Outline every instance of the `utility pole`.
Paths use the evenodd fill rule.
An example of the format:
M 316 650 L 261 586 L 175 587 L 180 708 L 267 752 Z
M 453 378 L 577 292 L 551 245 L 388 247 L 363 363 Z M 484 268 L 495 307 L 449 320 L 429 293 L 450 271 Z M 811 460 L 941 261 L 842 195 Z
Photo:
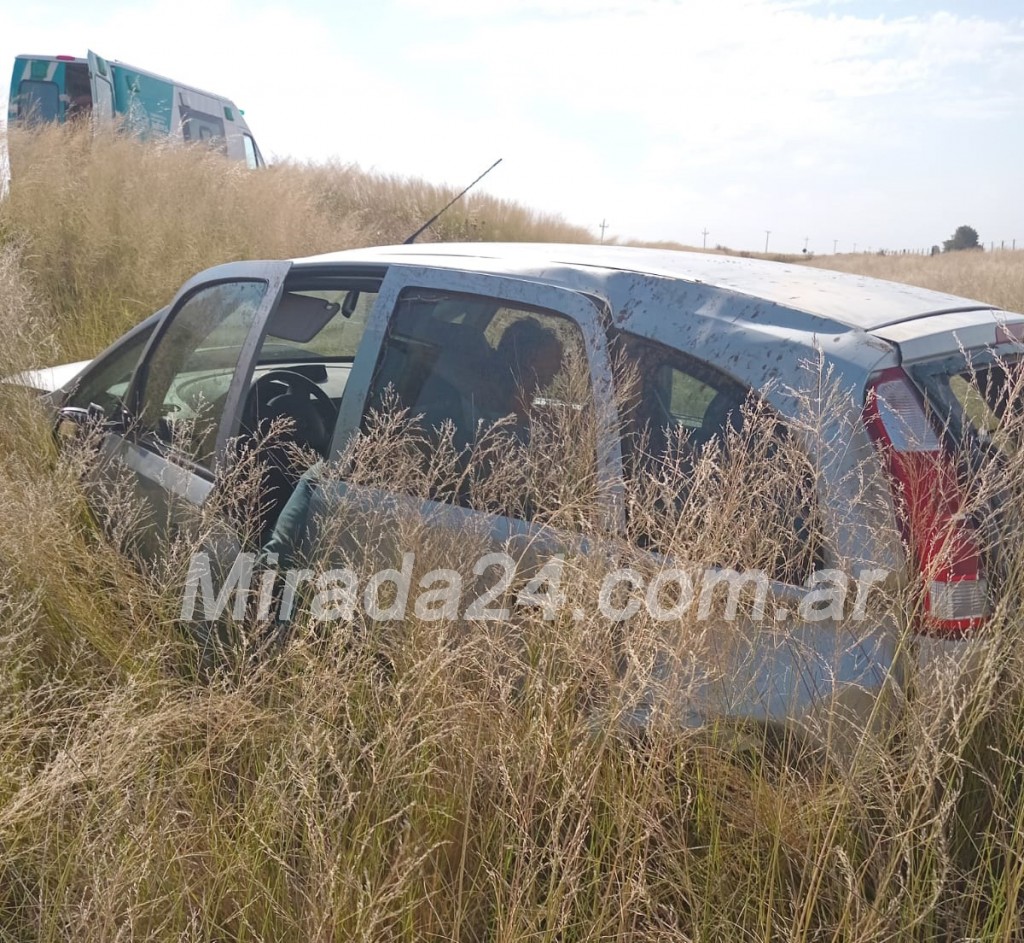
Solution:
M 709 233 L 706 227 L 702 230 L 703 242 L 703 248 L 707 249 L 706 248 L 706 238 Z
M 605 230 L 609 227 L 605 219 L 603 219 L 600 225 L 601 233 L 601 242 L 603 245 L 605 238 Z
M 836 254 L 838 241 L 839 240 L 835 239 L 832 241 L 834 242 L 833 249 L 833 254 Z
M 856 253 L 857 251 L 857 244 L 855 241 L 853 244 L 853 252 Z
M 765 251 L 764 249 L 766 255 L 768 251 L 769 238 L 771 233 L 770 230 L 765 230 L 766 234 Z
M 809 237 L 805 237 L 805 242 L 804 246 L 803 251 L 806 254 L 809 241 Z

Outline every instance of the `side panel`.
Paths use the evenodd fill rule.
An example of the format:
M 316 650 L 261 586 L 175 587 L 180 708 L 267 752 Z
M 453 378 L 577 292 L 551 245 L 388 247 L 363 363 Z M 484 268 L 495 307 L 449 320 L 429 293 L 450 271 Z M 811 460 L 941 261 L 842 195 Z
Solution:
M 9 93 L 7 117 L 9 124 L 14 124 L 19 118 L 18 96 L 19 92 L 19 86 L 28 65 L 28 60 L 23 57 L 15 57 L 9 89 Z
M 174 86 L 165 80 L 121 64 L 112 64 L 115 114 L 123 117 L 127 129 L 141 137 L 146 137 L 152 134 L 167 135 L 177 128 L 174 112 Z
M 145 137 L 151 134 L 170 134 L 176 126 L 174 119 L 174 86 L 160 78 L 135 70 L 128 66 L 113 65 L 115 111 L 124 119 L 126 127 L 134 134 Z

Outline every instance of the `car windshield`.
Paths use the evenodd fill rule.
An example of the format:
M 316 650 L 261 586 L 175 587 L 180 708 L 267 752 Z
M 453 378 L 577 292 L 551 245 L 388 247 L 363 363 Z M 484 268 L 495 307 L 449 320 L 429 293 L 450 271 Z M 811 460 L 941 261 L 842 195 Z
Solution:
M 288 291 L 268 324 L 266 339 L 260 351 L 258 364 L 293 362 L 328 361 L 352 362 L 364 332 L 369 314 L 377 297 L 376 291 L 356 290 L 318 290 Z

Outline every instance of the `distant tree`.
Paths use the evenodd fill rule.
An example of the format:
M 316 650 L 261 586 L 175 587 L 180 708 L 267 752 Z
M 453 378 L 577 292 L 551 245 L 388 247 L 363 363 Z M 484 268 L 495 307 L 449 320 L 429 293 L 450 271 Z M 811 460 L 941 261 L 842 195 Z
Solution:
M 970 226 L 962 225 L 957 228 L 951 238 L 944 241 L 943 246 L 945 252 L 957 251 L 969 249 L 981 249 L 977 231 Z

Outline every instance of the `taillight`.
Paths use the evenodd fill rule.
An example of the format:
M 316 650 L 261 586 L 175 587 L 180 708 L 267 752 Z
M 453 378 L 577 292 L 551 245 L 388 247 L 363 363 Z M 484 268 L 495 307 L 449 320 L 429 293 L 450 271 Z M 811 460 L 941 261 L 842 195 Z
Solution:
M 863 417 L 867 431 L 883 456 L 904 539 L 919 573 L 924 630 L 944 635 L 960 635 L 983 624 L 987 608 L 987 590 L 975 526 L 964 514 L 964 498 L 957 480 L 956 468 L 925 411 L 920 394 L 900 367 L 883 370 L 869 382 Z

